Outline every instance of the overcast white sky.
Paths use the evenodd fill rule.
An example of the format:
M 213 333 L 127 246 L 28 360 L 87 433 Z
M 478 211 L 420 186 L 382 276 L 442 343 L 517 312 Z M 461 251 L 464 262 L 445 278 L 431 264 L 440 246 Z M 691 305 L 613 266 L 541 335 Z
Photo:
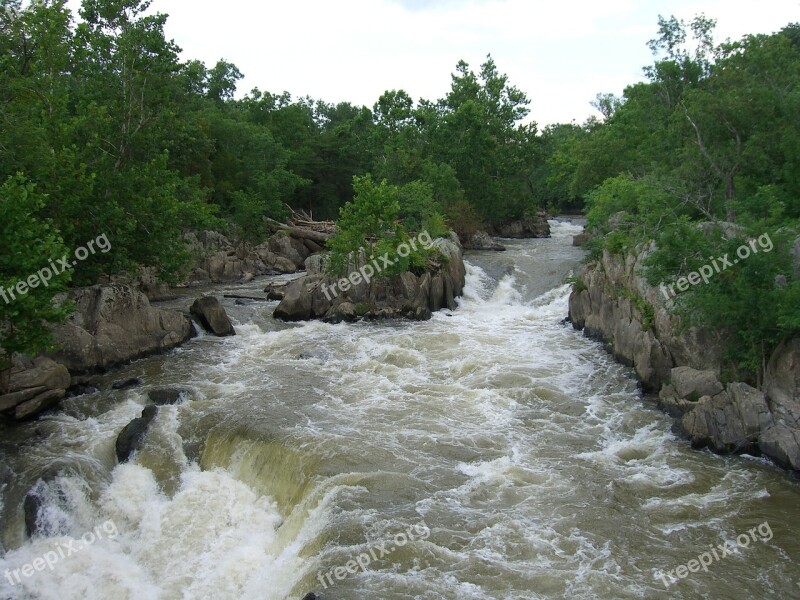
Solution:
M 701 12 L 718 20 L 717 39 L 738 38 L 747 33 L 769 33 L 800 19 L 800 0 L 570 0 L 297 0 L 279 3 L 247 0 L 154 0 L 152 8 L 170 15 L 166 33 L 184 49 L 183 59 L 197 58 L 212 66 L 220 57 L 235 63 L 245 75 L 238 91 L 246 92 L 255 87 L 275 93 L 288 90 L 294 97 L 308 95 L 331 102 L 347 101 L 371 106 L 386 89 L 404 89 L 414 98 L 439 99 L 449 90 L 451 72 L 460 58 L 477 70 L 486 55 L 491 52 L 501 72 L 508 73 L 511 83 L 529 94 L 533 118 L 541 125 L 557 122 L 582 121 L 594 112 L 589 103 L 598 92 L 621 93 L 624 86 L 641 78 L 641 68 L 652 61 L 646 42 L 656 36 L 658 14 L 688 19 Z

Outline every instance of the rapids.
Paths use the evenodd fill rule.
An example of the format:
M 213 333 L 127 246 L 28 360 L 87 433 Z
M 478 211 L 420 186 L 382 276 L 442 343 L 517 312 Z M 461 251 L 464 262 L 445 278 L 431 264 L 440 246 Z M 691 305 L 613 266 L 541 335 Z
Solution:
M 65 401 L 63 411 L 18 428 L 0 430 L 0 598 L 61 600 L 294 599 L 314 590 L 329 600 L 346 599 L 723 598 L 800 598 L 800 483 L 760 458 L 719 456 L 695 451 L 671 433 L 671 421 L 640 393 L 629 369 L 615 363 L 600 345 L 563 324 L 570 287 L 563 282 L 577 268 L 583 252 L 571 246 L 571 236 L 582 228 L 564 219 L 552 222 L 554 237 L 547 240 L 506 241 L 507 253 L 468 253 L 467 287 L 456 311 L 442 311 L 425 323 L 283 324 L 270 318 L 276 303 L 225 303 L 239 335 L 224 339 L 202 336 L 170 354 L 142 360 L 106 376 L 106 383 L 136 376 L 145 382 L 140 389 L 100 392 Z M 173 385 L 191 390 L 184 404 L 161 408 L 144 450 L 128 465 L 115 464 L 114 445 L 117 433 L 142 411 L 148 389 Z M 25 539 L 22 501 L 42 473 L 59 474 L 43 491 L 49 535 Z M 673 570 L 726 541 L 738 550 L 667 587 L 657 572 Z M 27 577 L 23 568 L 59 548 L 64 556 Z M 738 548 L 736 538 L 766 522 L 771 534 Z M 264 280 L 245 288 L 216 288 L 214 292 L 256 293 Z M 359 556 L 366 565 L 349 574 L 344 566 Z M 186 308 L 188 297 L 167 305 Z

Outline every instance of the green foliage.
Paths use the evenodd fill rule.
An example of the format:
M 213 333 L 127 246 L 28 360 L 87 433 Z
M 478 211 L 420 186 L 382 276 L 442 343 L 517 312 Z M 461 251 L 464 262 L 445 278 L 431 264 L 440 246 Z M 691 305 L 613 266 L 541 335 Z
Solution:
M 601 95 L 596 102 L 605 119 L 585 126 L 585 134 L 573 137 L 571 160 L 554 173 L 570 182 L 572 192 L 585 195 L 589 225 L 596 235 L 588 247 L 593 261 L 605 250 L 622 255 L 640 251 L 652 240 L 656 247 L 645 262 L 647 280 L 654 285 L 671 285 L 726 256 L 733 262 L 737 249 L 753 240 L 774 240 L 772 252 L 764 249 L 710 277 L 709 282 L 691 286 L 668 304 L 686 326 L 698 326 L 720 333 L 727 344 L 728 376 L 761 383 L 766 360 L 779 342 L 800 332 L 800 284 L 791 256 L 800 217 L 800 49 L 796 26 L 789 26 L 777 34 L 749 36 L 715 46 L 712 40 L 714 21 L 701 15 L 687 24 L 674 18 L 660 18 L 658 37 L 650 43 L 656 60 L 646 71 L 649 81 L 627 87 L 621 102 Z M 558 146 L 546 146 L 549 164 L 553 166 Z
M 708 282 L 693 286 L 676 297 L 674 310 L 681 316 L 685 325 L 707 328 L 721 333 L 728 342 L 726 357 L 731 377 L 761 383 L 766 362 L 778 344 L 788 336 L 800 333 L 800 280 L 794 274 L 792 251 L 798 231 L 797 227 L 745 232 L 727 239 L 721 230 L 705 233 L 696 225 L 686 222 L 672 228 L 658 241 L 658 248 L 648 259 L 648 280 L 654 285 L 674 283 L 676 279 L 699 271 L 703 266 L 716 267 Z M 723 258 L 734 264 L 723 269 Z
M 572 286 L 572 291 L 577 294 L 578 294 L 588 289 L 585 283 L 582 278 L 578 277 L 568 277 L 564 279 L 563 283 Z
M 51 223 L 40 216 L 47 200 L 37 191 L 35 184 L 26 181 L 21 175 L 6 180 L 0 187 L 0 212 L 3 216 L 0 231 L 3 241 L 0 251 L 0 337 L 0 369 L 7 369 L 13 353 L 34 354 L 47 348 L 51 342 L 51 335 L 46 322 L 61 322 L 69 315 L 70 306 L 55 304 L 54 296 L 65 289 L 70 281 L 71 271 L 52 276 L 47 286 L 42 285 L 49 275 L 43 274 L 41 279 L 38 274 L 43 269 L 47 269 L 50 262 L 71 254 Z M 20 293 L 17 284 L 24 284 L 30 288 L 26 293 Z
M 435 249 L 427 249 L 418 242 L 412 243 L 412 237 L 427 231 L 432 238 L 445 233 L 443 218 L 431 208 L 434 204 L 429 186 L 421 182 L 413 182 L 400 187 L 392 185 L 384 180 L 377 184 L 368 173 L 362 177 L 355 177 L 353 186 L 355 190 L 354 199 L 342 208 L 336 234 L 328 243 L 331 252 L 327 267 L 328 272 L 337 276 L 345 274 L 354 267 L 354 258 L 363 254 L 368 261 L 387 254 L 393 264 L 381 272 L 381 276 L 393 275 L 408 271 L 421 272 L 427 268 L 430 258 L 438 254 Z M 398 247 L 407 244 L 411 251 L 405 257 L 398 254 Z M 427 225 L 437 228 L 433 231 L 426 230 Z

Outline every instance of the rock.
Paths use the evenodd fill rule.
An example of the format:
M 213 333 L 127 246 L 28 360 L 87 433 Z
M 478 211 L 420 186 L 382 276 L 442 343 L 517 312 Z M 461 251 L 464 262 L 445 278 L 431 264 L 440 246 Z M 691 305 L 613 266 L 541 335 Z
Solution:
M 47 356 L 73 372 L 78 373 L 103 371 L 120 364 L 152 354 L 167 351 L 183 343 L 193 335 L 191 324 L 185 316 L 177 312 L 152 307 L 144 294 L 127 286 L 116 284 L 112 285 L 98 285 L 74 290 L 69 294 L 77 309 L 65 324 L 54 326 L 54 339 L 60 349 Z
M 295 280 L 288 285 L 283 298 L 273 314 L 274 317 L 285 321 L 301 321 L 310 319 L 312 315 L 312 298 L 310 284 L 314 285 L 311 279 L 315 278 L 319 279 L 321 276 L 309 276 Z
M 140 386 L 142 384 L 142 380 L 137 377 L 127 379 L 115 382 L 111 386 L 113 390 L 123 390 L 132 388 Z
M 527 217 L 498 227 L 494 227 L 492 232 L 500 237 L 521 239 L 528 238 L 547 238 L 551 237 L 551 229 L 547 218 L 547 214 L 542 212 L 533 217 Z
M 68 510 L 66 496 L 58 480 L 60 473 L 48 469 L 26 494 L 23 503 L 23 509 L 26 537 L 31 538 L 38 536 L 52 537 L 69 534 L 70 522 L 66 514 Z
M 661 409 L 672 417 L 680 419 L 688 412 L 690 412 L 698 406 L 698 401 L 694 401 L 679 397 L 673 386 L 669 385 L 665 385 L 659 394 L 658 404 Z
M 156 406 L 173 405 L 179 402 L 180 398 L 189 394 L 190 390 L 175 388 L 160 388 L 148 392 L 148 397 Z
M 464 245 L 464 249 L 486 251 L 506 251 L 506 247 L 496 241 L 484 231 L 477 231 Z
M 679 398 L 691 400 L 696 400 L 703 396 L 715 396 L 724 390 L 724 386 L 718 381 L 717 374 L 711 370 L 701 371 L 693 369 L 689 367 L 684 366 L 675 368 L 671 370 L 671 377 L 672 385 Z
M 71 386 L 72 379 L 67 368 L 46 357 L 41 356 L 32 360 L 19 356 L 14 358 L 8 380 L 8 387 L 9 393 L 0 396 L 0 412 L 8 413 L 18 420 L 26 420 L 57 405 L 60 400 L 65 397 L 67 389 Z
M 344 321 L 347 322 L 356 322 L 359 318 L 355 305 L 349 302 L 343 302 L 335 307 L 330 309 L 329 313 L 325 316 L 327 321 L 336 323 Z
M 196 299 L 190 309 L 191 314 L 195 316 L 203 328 L 207 331 L 219 337 L 232 336 L 236 334 L 235 330 L 231 322 L 224 309 L 217 298 L 212 296 L 206 296 Z
M 762 430 L 768 429 L 773 423 L 764 393 L 754 389 L 743 383 L 728 384 L 726 392 L 718 394 L 713 398 L 705 396 L 699 400 L 695 409 L 685 414 L 681 420 L 681 426 L 695 448 L 708 447 L 718 453 L 737 453 L 760 454 L 759 439 Z
M 462 249 L 456 236 L 449 239 L 440 239 L 435 242 L 442 256 L 440 265 L 432 277 L 431 273 L 425 273 L 420 276 L 408 272 L 392 276 L 367 278 L 359 275 L 359 269 L 364 270 L 367 261 L 364 255 L 353 261 L 350 278 L 336 280 L 323 274 L 310 274 L 289 284 L 283 299 L 274 312 L 275 318 L 290 321 L 297 321 L 319 318 L 333 321 L 350 320 L 363 316 L 370 319 L 387 318 L 406 318 L 423 320 L 430 318 L 432 309 L 437 310 L 443 307 L 456 308 L 455 298 L 462 293 L 465 283 L 466 270 L 462 257 Z
M 273 263 L 271 265 L 273 271 L 279 274 L 289 274 L 297 272 L 298 268 L 296 264 L 291 260 L 285 257 L 281 256 L 276 256 Z
M 800 338 L 794 338 L 779 345 L 769 361 L 765 375 L 765 388 L 777 421 L 789 427 L 800 429 Z
M 43 532 L 44 528 L 40 520 L 41 511 L 44 504 L 44 499 L 35 485 L 27 494 L 24 499 L 23 507 L 26 537 L 31 538 Z
M 136 451 L 140 450 L 147 432 L 151 424 L 158 412 L 158 407 L 150 405 L 143 410 L 141 417 L 132 420 L 121 432 L 116 440 L 115 449 L 118 462 L 123 463 L 127 462 L 132 454 Z
M 323 274 L 326 266 L 326 255 L 322 254 L 315 254 L 308 257 L 305 262 L 305 270 L 309 275 L 316 274 Z
M 587 244 L 591 239 L 589 234 L 584 232 L 580 234 L 573 236 L 573 247 L 581 247 Z
M 4 412 L 15 407 L 20 404 L 33 398 L 48 390 L 43 386 L 37 386 L 39 387 L 29 388 L 16 392 L 0 396 L 0 412 Z
M 759 446 L 762 453 L 783 468 L 800 471 L 800 431 L 795 428 L 791 428 L 784 425 L 774 425 L 761 433 L 759 440 Z
M 272 301 L 280 301 L 284 299 L 287 287 L 288 287 L 288 282 L 273 282 L 266 286 L 265 290 L 264 290 L 267 295 L 267 300 Z
M 19 421 L 29 419 L 56 406 L 59 402 L 66 394 L 66 390 L 60 389 L 55 389 L 43 392 L 32 399 L 24 402 L 16 406 L 14 414 L 15 419 Z
M 71 377 L 67 368 L 46 357 L 38 357 L 32 361 L 31 367 L 20 370 L 13 368 L 10 377 L 10 390 L 16 391 L 28 388 L 44 387 L 48 389 L 66 389 L 70 387 Z
M 255 278 L 255 274 L 250 272 L 246 272 L 239 281 L 240 284 L 245 284 L 250 282 L 254 280 Z
M 304 268 L 305 260 L 310 256 L 311 252 L 301 241 L 286 234 L 279 233 L 275 235 L 268 240 L 268 249 L 272 252 L 291 261 L 296 270 Z

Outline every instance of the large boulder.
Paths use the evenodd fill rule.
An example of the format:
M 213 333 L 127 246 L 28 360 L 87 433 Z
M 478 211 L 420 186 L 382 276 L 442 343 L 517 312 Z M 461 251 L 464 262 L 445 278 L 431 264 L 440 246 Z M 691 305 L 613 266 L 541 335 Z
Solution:
M 195 300 L 190 309 L 191 314 L 195 316 L 200 324 L 205 330 L 214 335 L 220 337 L 232 336 L 236 334 L 235 330 L 232 323 L 218 299 L 213 296 L 205 296 Z
M 112 285 L 98 285 L 74 290 L 69 294 L 77 308 L 66 323 L 53 327 L 54 340 L 59 349 L 48 356 L 74 373 L 102 371 L 119 364 L 152 354 L 167 351 L 181 344 L 193 336 L 193 329 L 189 320 L 178 312 L 152 307 L 144 294 L 128 286 L 116 284 Z
M 775 463 L 784 468 L 800 472 L 800 430 L 783 425 L 778 424 L 764 430 L 759 437 L 759 445 L 762 453 L 772 459 Z
M 274 317 L 285 321 L 303 321 L 312 318 L 312 295 L 319 286 L 322 276 L 316 275 L 310 275 L 305 277 L 295 280 L 286 287 L 283 298 L 273 314 Z
M 700 371 L 687 366 L 672 368 L 671 373 L 672 384 L 679 397 L 689 399 L 698 399 L 703 396 L 715 396 L 724 390 L 724 386 L 719 382 L 716 371 L 710 370 Z

